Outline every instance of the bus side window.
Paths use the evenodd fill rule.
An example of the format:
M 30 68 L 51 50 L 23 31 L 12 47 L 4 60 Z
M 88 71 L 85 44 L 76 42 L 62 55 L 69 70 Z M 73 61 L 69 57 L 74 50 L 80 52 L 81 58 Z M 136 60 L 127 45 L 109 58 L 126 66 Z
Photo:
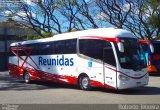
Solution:
M 107 47 L 112 45 L 108 42 L 103 40 L 95 39 L 80 39 L 79 43 L 79 47 L 80 53 L 81 54 L 88 56 L 95 59 L 103 60 L 103 50 L 107 45 Z
M 13 48 L 15 48 L 15 46 L 13 46 L 9 48 L 9 56 L 16 56 L 12 51 Z
M 65 48 L 66 52 L 64 53 L 68 54 L 71 54 L 76 53 L 76 48 L 77 40 L 75 39 L 68 39 L 70 40 L 66 40 L 65 46 L 66 50 Z
M 144 52 L 147 52 L 148 50 L 148 46 L 149 48 L 148 44 L 144 43 L 139 44 L 142 46 Z
M 65 41 L 63 40 L 61 41 L 55 41 L 54 43 L 54 47 L 53 47 L 55 51 L 55 54 L 64 54 L 65 52 Z
M 19 50 L 18 54 L 21 56 L 25 56 L 26 55 L 25 50 L 26 49 L 21 50 L 23 49 Z M 23 46 L 24 48 L 26 47 L 24 46 Z
M 104 47 L 103 54 L 103 59 L 104 63 L 106 63 L 113 66 L 116 66 L 116 63 L 113 51 L 112 47 L 106 47 L 105 49 Z
M 30 55 L 38 55 L 39 53 L 39 44 L 37 43 L 33 44 L 27 44 L 26 46 L 27 48 L 31 48 L 31 52 Z
M 79 46 L 80 54 L 86 55 L 86 56 L 97 59 L 97 54 L 99 50 L 96 49 L 97 44 L 96 43 L 97 40 L 95 39 L 80 39 L 79 42 Z
M 49 43 L 40 43 L 39 46 L 39 54 L 42 55 L 47 55 L 51 54 L 52 50 L 51 52 L 51 44 Z
M 52 42 L 54 43 L 52 46 L 52 48 L 56 55 L 57 54 L 69 54 L 76 53 L 76 41 L 78 40 L 74 39 L 70 39 L 68 40 L 64 40 Z

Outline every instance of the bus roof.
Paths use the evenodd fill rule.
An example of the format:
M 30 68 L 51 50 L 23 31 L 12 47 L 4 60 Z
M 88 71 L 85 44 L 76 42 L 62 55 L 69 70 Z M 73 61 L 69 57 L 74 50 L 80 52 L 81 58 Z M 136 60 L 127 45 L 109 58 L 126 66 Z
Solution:
M 128 31 L 123 29 L 111 28 L 99 28 L 95 29 L 91 29 L 79 31 L 74 32 L 70 32 L 61 34 L 54 35 L 53 37 L 46 38 L 34 40 L 23 41 L 21 42 L 12 43 L 11 46 L 15 46 L 19 44 L 23 45 L 25 44 L 29 44 L 42 42 L 55 41 L 59 40 L 72 39 L 82 37 L 88 36 L 92 37 L 93 36 L 97 36 L 111 38 L 121 37 L 125 38 L 123 37 L 130 38 L 136 38 L 132 33 Z

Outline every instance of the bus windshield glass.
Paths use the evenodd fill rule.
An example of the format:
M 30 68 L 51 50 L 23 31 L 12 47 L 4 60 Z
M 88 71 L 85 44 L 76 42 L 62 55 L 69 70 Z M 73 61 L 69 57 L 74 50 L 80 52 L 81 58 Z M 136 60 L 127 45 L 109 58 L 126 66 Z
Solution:
M 160 42 L 158 43 L 153 43 L 154 49 L 154 53 L 152 54 L 160 54 Z
M 118 50 L 118 56 L 120 64 L 121 67 L 125 69 L 131 69 L 136 70 L 134 71 L 140 70 L 146 67 L 147 67 L 146 61 L 145 58 L 145 53 L 144 53 L 142 48 L 140 44 L 139 46 L 138 40 L 134 38 L 120 38 L 122 43 L 123 43 L 124 47 L 124 52 L 119 52 Z

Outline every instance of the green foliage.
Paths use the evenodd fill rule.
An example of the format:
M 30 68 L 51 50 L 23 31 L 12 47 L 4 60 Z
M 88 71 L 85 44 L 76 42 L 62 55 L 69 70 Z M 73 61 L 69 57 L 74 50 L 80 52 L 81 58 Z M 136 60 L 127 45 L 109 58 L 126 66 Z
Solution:
M 23 36 L 23 40 L 34 40 L 44 38 L 50 37 L 54 35 L 53 33 L 49 32 L 43 32 L 41 36 L 32 36 L 34 35 Z
M 14 23 L 16 21 L 11 18 L 9 18 L 8 17 L 7 22 Z
M 26 40 L 28 40 L 44 38 L 53 36 L 54 34 L 49 31 L 52 31 L 58 33 L 67 32 L 71 32 L 79 30 L 82 30 L 90 28 L 107 27 L 111 25 L 111 26 L 128 29 L 129 30 L 135 34 L 133 35 L 140 36 L 146 36 L 146 38 L 151 39 L 152 37 L 155 38 L 155 36 L 160 36 L 159 32 L 160 28 L 160 0 L 80 0 L 41 0 L 39 1 L 34 3 L 35 5 L 34 6 L 30 5 L 21 5 L 21 7 L 14 8 L 10 6 L 9 6 L 5 8 L 13 13 L 10 14 L 11 17 L 17 16 L 21 18 L 19 22 L 23 24 L 23 20 L 29 24 L 24 23 L 27 27 L 31 27 L 32 30 L 33 28 L 38 35 L 36 36 L 30 32 L 27 33 L 22 35 L 28 35 L 23 37 Z M 24 13 L 29 16 L 20 15 L 19 12 L 21 13 L 21 10 L 26 10 Z M 5 10 L 3 7 L 0 11 L 1 13 Z M 12 22 L 12 19 L 8 19 L 9 22 Z M 48 31 L 50 32 L 45 32 Z
M 42 34 L 43 38 L 45 38 L 53 36 L 54 34 L 50 32 L 43 32 Z
M 158 36 L 154 39 L 156 40 L 160 40 L 160 36 Z
M 74 28 L 70 31 L 73 32 L 80 31 L 80 29 L 76 29 Z
M 156 9 L 157 10 L 159 6 L 160 0 L 146 0 L 146 1 L 152 9 Z
M 154 29 L 156 29 L 159 25 L 160 27 L 160 16 L 159 16 L 155 14 L 151 16 L 150 16 L 148 20 L 148 24 Z
M 23 40 L 32 40 L 39 39 L 39 36 L 35 36 L 29 35 L 27 36 L 23 36 Z
M 148 20 L 148 24 L 154 29 L 158 28 L 160 25 L 160 7 L 159 3 L 160 5 L 160 0 L 147 0 L 147 2 L 150 8 L 152 9 L 153 13 L 149 18 Z

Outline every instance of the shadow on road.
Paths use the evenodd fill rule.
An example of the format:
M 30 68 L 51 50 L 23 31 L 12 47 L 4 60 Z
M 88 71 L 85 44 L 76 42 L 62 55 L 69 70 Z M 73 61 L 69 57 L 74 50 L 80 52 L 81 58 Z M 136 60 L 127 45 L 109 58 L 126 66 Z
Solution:
M 8 91 L 15 90 L 19 91 L 30 90 L 37 90 L 52 89 L 56 89 L 61 88 L 65 89 L 63 88 L 70 89 L 68 88 L 72 89 L 76 89 L 77 87 L 70 85 L 56 84 L 57 83 L 44 82 L 32 81 L 32 83 L 30 84 L 26 84 L 22 81 L 13 81 L 15 82 L 8 83 L 0 84 L 0 91 Z
M 148 76 L 156 77 L 160 77 L 160 73 L 153 73 L 155 74 L 151 74 Z
M 19 91 L 28 90 L 38 90 L 51 89 L 64 88 L 69 89 L 69 88 L 73 89 L 77 89 L 77 87 L 72 85 L 67 85 L 54 83 L 48 82 L 32 81 L 32 83 L 31 84 L 27 84 L 23 82 L 25 81 L 15 78 L 10 78 L 8 74 L 0 74 L 0 91 L 8 91 L 15 90 Z
M 16 79 L 14 78 L 10 78 L 8 74 L 0 74 L 0 91 L 9 91 L 13 90 L 17 91 L 32 90 L 36 90 L 53 89 L 78 89 L 78 87 L 77 86 L 69 85 L 59 84 L 55 83 L 45 82 L 32 81 L 32 83 L 30 84 L 26 84 L 21 80 Z M 145 87 L 136 88 L 124 90 L 113 90 L 101 88 L 93 88 L 93 92 L 97 91 L 107 93 L 117 94 L 126 95 L 160 95 L 160 88 L 156 87 L 147 86 Z
M 116 94 L 127 95 L 160 95 L 160 88 L 156 87 L 155 87 L 145 86 L 147 87 L 135 88 L 123 90 L 117 90 L 105 89 L 101 88 L 103 89 L 97 89 L 97 88 L 93 91 L 99 91 L 103 92 Z

